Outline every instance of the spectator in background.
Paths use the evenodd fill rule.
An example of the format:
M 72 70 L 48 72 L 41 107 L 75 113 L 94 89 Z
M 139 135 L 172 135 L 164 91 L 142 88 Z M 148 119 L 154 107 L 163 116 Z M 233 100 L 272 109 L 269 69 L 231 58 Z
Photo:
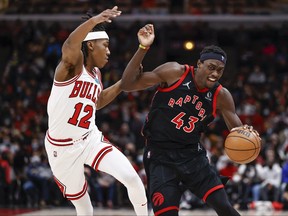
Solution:
M 114 206 L 114 200 L 116 196 L 117 192 L 116 187 L 116 179 L 112 176 L 106 173 L 102 172 L 95 173 L 90 167 L 86 166 L 85 167 L 85 174 L 90 188 L 91 196 L 92 199 L 95 199 L 97 208 L 98 207 L 103 207 L 113 208 Z
M 109 208 L 113 208 L 114 206 L 114 201 L 116 186 L 116 181 L 114 177 L 106 173 L 99 173 L 99 175 L 97 178 L 98 186 L 97 184 L 96 190 L 99 206 L 101 206 L 101 204 L 108 207 Z M 106 193 L 106 203 L 104 199 L 105 195 L 105 191 Z
M 253 69 L 248 78 L 248 83 L 255 84 L 264 84 L 266 81 L 266 76 L 265 74 L 261 69 L 259 65 L 255 65 Z
M 135 137 L 133 133 L 131 133 L 130 127 L 128 123 L 124 122 L 125 123 L 122 123 L 119 129 L 118 135 L 117 133 L 115 139 L 115 141 L 118 146 L 123 150 L 125 149 L 125 145 L 128 143 L 133 142 L 134 144 L 135 140 Z
M 280 197 L 281 172 L 281 168 L 279 164 L 275 159 L 275 153 L 273 149 L 268 149 L 266 152 L 267 157 L 266 159 L 266 163 L 263 168 L 262 173 L 260 174 L 263 180 L 260 191 L 261 195 L 261 199 L 265 201 L 278 202 Z
M 27 179 L 25 183 L 23 184 L 23 188 L 26 192 L 27 196 L 28 205 L 36 207 L 41 206 L 39 207 L 44 207 L 51 204 L 59 204 L 61 194 L 59 192 L 56 184 L 54 180 L 52 172 L 48 164 L 47 157 L 44 155 L 39 155 L 34 154 L 31 158 L 30 163 L 27 168 L 26 173 Z
M 260 199 L 260 187 L 263 180 L 262 179 L 260 175 L 262 173 L 262 169 L 263 169 L 262 165 L 255 160 L 255 161 L 251 162 L 247 164 L 241 164 L 238 169 L 237 174 L 239 177 L 239 181 L 236 183 L 240 185 L 239 196 L 240 200 L 239 204 L 241 209 L 248 209 L 248 205 L 250 202 L 259 201 Z
M 9 162 L 8 156 L 9 152 L 7 150 L 5 151 L 0 152 L 0 205 L 8 205 L 10 201 L 10 196 L 11 174 L 12 168 Z
M 285 209 L 288 209 L 288 156 L 287 158 L 283 164 L 282 165 L 281 179 L 280 194 L 280 199 L 283 203 L 285 207 Z

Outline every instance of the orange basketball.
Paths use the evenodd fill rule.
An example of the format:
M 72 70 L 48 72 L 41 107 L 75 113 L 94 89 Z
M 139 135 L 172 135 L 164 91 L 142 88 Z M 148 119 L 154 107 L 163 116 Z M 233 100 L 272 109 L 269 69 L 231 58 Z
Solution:
M 227 137 L 224 144 L 224 148 L 227 155 L 231 160 L 237 163 L 244 164 L 248 163 L 256 159 L 260 152 L 261 148 L 261 139 L 257 136 L 255 132 L 251 132 L 247 129 L 237 129 L 237 130 L 230 132 Z

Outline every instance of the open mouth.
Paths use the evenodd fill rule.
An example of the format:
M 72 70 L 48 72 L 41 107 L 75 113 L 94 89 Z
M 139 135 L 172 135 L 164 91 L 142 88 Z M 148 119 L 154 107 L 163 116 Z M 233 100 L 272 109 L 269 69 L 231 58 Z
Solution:
M 208 77 L 208 81 L 212 82 L 216 82 L 218 80 L 216 78 Z

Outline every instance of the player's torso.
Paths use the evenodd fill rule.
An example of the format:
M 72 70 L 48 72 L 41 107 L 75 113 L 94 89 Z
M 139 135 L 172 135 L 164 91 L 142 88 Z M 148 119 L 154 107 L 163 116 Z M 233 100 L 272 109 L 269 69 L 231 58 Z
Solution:
M 186 70 L 182 77 L 174 84 L 171 87 L 162 89 L 159 87 L 153 98 L 150 111 L 147 117 L 143 131 L 146 138 L 154 144 L 155 143 L 161 147 L 166 148 L 182 148 L 191 145 L 198 145 L 201 133 L 203 130 L 214 118 L 216 107 L 216 96 L 221 87 L 218 82 L 213 89 L 198 90 L 194 82 L 193 76 L 194 68 L 186 66 Z
M 47 109 L 49 118 L 48 122 L 49 130 L 49 136 L 57 138 L 76 138 L 81 136 L 89 131 L 93 128 L 96 127 L 95 122 L 96 105 L 98 97 L 102 90 L 101 75 L 99 69 L 95 68 L 92 73 L 88 72 L 83 65 L 82 73 L 69 80 L 64 82 L 60 82 L 54 81 L 50 96 L 48 101 L 48 105 Z

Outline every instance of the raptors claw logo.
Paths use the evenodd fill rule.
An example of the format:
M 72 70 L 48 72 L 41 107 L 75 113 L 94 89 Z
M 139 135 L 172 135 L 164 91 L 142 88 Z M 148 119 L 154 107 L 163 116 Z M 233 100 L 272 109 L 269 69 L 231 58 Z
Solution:
M 154 205 L 154 206 L 158 206 L 162 205 L 164 201 L 164 197 L 162 193 L 158 192 L 157 192 L 153 194 L 152 201 Z

